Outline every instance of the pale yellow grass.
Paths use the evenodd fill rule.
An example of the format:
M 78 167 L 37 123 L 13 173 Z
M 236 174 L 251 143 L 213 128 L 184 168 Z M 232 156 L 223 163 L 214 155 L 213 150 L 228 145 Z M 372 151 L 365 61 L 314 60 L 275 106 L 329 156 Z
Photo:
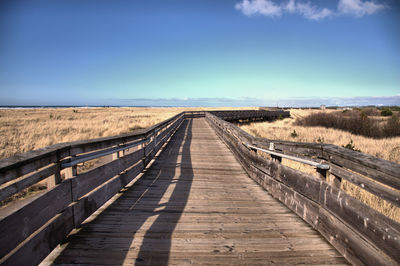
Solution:
M 400 137 L 381 139 L 374 139 L 356 135 L 341 130 L 329 129 L 322 127 L 305 127 L 295 125 L 295 120 L 315 112 L 321 112 L 321 110 L 301 110 L 293 109 L 289 111 L 293 117 L 272 122 L 253 123 L 246 125 L 240 125 L 242 129 L 253 135 L 274 140 L 283 140 L 299 142 L 322 142 L 342 146 L 348 144 L 352 140 L 356 149 L 362 150 L 360 151 L 383 159 L 392 161 L 396 163 L 400 163 Z M 355 197 L 394 220 L 400 223 L 400 208 L 399 208 L 348 182 L 343 181 L 341 187 L 344 190 L 349 194 Z M 287 160 L 283 160 L 283 164 L 298 170 L 311 174 L 316 174 L 315 169 L 306 165 Z M 295 130 L 298 136 L 293 138 L 292 134 Z M 324 112 L 333 112 L 333 110 L 327 110 Z
M 276 140 L 283 140 L 299 142 L 321 142 L 343 146 L 347 144 L 352 140 L 356 148 L 360 150 L 364 153 L 395 162 L 400 164 L 400 137 L 381 139 L 376 139 L 355 135 L 345 131 L 334 129 L 329 129 L 322 127 L 310 127 L 298 126 L 294 124 L 297 119 L 315 112 L 322 112 L 319 110 L 300 110 L 292 109 L 290 112 L 292 117 L 286 119 L 273 122 L 253 123 L 239 127 L 255 136 Z M 298 136 L 293 138 L 292 134 L 295 130 Z M 326 110 L 326 112 L 333 112 L 330 110 Z
M 12 156 L 16 154 L 38 149 L 54 144 L 62 142 L 91 139 L 127 133 L 139 128 L 146 128 L 173 116 L 183 111 L 204 110 L 222 110 L 233 109 L 229 107 L 221 108 L 66 108 L 58 109 L 54 108 L 36 109 L 0 109 L 0 158 L 4 158 Z M 250 109 L 248 108 L 235 108 L 238 109 Z

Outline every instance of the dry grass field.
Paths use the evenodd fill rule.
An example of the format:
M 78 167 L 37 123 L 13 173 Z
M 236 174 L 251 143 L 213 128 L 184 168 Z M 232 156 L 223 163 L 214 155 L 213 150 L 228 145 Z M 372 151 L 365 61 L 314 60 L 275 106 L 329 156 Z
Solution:
M 259 109 L 257 108 L 234 108 L 229 107 L 225 108 L 76 108 L 0 109 L 0 158 L 4 158 L 57 143 L 96 138 L 115 135 L 130 132 L 136 129 L 145 128 L 162 121 L 184 110 L 217 110 L 240 109 Z M 261 122 L 239 126 L 253 135 L 270 139 L 274 139 L 305 142 L 323 142 L 342 146 L 352 142 L 355 147 L 365 153 L 398 163 L 400 163 L 400 137 L 381 139 L 375 139 L 354 135 L 344 131 L 319 127 L 305 127 L 295 125 L 296 120 L 319 110 L 304 110 L 292 109 L 290 118 L 273 122 Z M 400 222 L 400 209 L 347 182 L 342 182 L 342 188 L 356 197 L 395 220 Z M 305 172 L 315 173 L 315 169 L 283 159 L 284 164 Z M 332 112 L 330 109 L 324 112 Z
M 0 158 L 5 158 L 10 157 L 16 154 L 38 149 L 44 147 L 57 143 L 111 136 L 130 132 L 136 129 L 146 128 L 173 116 L 185 110 L 225 110 L 233 108 L 37 108 L 35 109 L 0 109 Z
M 271 139 L 301 142 L 320 142 L 344 146 L 351 143 L 357 149 L 364 153 L 369 154 L 387 160 L 400 163 L 400 137 L 396 137 L 381 139 L 374 139 L 352 134 L 348 132 L 331 128 L 319 127 L 306 127 L 296 125 L 296 120 L 309 115 L 309 114 L 321 112 L 321 110 L 307 109 L 309 110 L 290 109 L 291 118 L 271 122 L 253 123 L 240 126 L 242 129 L 255 136 Z M 389 203 L 358 187 L 344 180 L 341 185 L 343 190 L 391 218 L 400 222 L 400 209 Z M 290 167 L 312 174 L 316 174 L 315 170 L 311 167 L 298 163 L 284 159 L 282 163 Z M 323 112 L 335 112 L 335 110 L 326 110 Z

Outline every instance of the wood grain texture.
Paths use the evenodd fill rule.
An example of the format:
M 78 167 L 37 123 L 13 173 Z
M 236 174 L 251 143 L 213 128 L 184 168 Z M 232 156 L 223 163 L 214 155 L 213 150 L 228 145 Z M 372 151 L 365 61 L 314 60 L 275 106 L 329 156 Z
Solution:
M 295 264 L 347 264 L 346 260 L 321 236 L 313 228 L 251 180 L 229 150 L 219 139 L 204 118 L 186 119 L 144 175 L 107 207 L 95 218 L 83 224 L 81 230 L 68 238 L 65 246 L 58 248 L 54 264 L 103 264 L 113 265 L 128 264 L 161 265 L 172 264 L 176 265 L 189 264 Z

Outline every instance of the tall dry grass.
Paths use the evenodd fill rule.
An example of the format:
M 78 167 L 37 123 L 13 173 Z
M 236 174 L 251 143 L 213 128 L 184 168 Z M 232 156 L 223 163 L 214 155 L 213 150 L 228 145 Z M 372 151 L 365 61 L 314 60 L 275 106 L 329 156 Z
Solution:
M 290 109 L 291 118 L 271 122 L 253 123 L 239 126 L 244 130 L 253 135 L 274 140 L 283 140 L 301 142 L 313 142 L 334 144 L 340 146 L 345 146 L 351 143 L 355 149 L 359 150 L 364 153 L 397 163 L 400 163 L 400 137 L 396 137 L 380 139 L 376 139 L 352 134 L 346 131 L 336 129 L 321 127 L 309 127 L 297 125 L 297 121 L 309 115 L 321 112 L 321 110 L 306 110 Z M 343 180 L 341 187 L 344 191 L 394 220 L 400 223 L 400 209 L 388 202 L 350 183 Z M 282 164 L 310 174 L 316 174 L 315 169 L 306 165 L 288 160 L 283 160 Z M 326 114 L 336 112 L 335 110 L 325 110 Z
M 136 129 L 146 128 L 171 117 L 183 111 L 206 110 L 223 110 L 234 109 L 230 107 L 214 108 L 133 108 L 43 108 L 21 109 L 0 109 L 0 158 L 5 158 L 10 157 L 16 154 L 26 152 L 62 142 L 66 142 L 110 136 L 131 132 Z M 238 109 L 250 109 L 248 108 L 235 108 Z
M 320 142 L 338 145 L 339 146 L 345 146 L 352 141 L 355 148 L 361 150 L 361 152 L 375 156 L 380 158 L 398 163 L 400 163 L 400 137 L 395 137 L 380 139 L 375 139 L 353 134 L 346 131 L 336 129 L 321 127 L 309 127 L 296 125 L 296 121 L 305 117 L 311 114 L 322 112 L 319 110 L 306 110 L 290 109 L 291 117 L 283 120 L 279 120 L 272 122 L 253 123 L 239 126 L 244 130 L 255 136 L 271 139 L 292 141 L 301 142 Z M 325 112 L 330 113 L 337 112 L 333 110 L 326 110 Z

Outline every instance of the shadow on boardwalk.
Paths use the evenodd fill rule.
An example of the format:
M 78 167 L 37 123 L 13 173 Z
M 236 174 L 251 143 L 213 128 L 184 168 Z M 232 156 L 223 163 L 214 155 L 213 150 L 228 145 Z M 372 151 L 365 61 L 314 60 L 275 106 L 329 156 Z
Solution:
M 193 179 L 193 171 L 191 167 L 191 157 L 190 153 L 192 120 L 185 120 L 179 130 L 173 136 L 167 146 L 160 154 L 158 159 L 148 170 L 139 181 L 126 191 L 114 202 L 92 221 L 84 225 L 79 232 L 69 237 L 67 246 L 55 260 L 55 264 L 67 264 L 71 263 L 88 264 L 111 264 L 115 265 L 126 264 L 152 264 L 163 265 L 168 264 L 170 254 L 172 234 L 178 222 L 187 203 Z M 177 176 L 177 169 L 181 173 Z

